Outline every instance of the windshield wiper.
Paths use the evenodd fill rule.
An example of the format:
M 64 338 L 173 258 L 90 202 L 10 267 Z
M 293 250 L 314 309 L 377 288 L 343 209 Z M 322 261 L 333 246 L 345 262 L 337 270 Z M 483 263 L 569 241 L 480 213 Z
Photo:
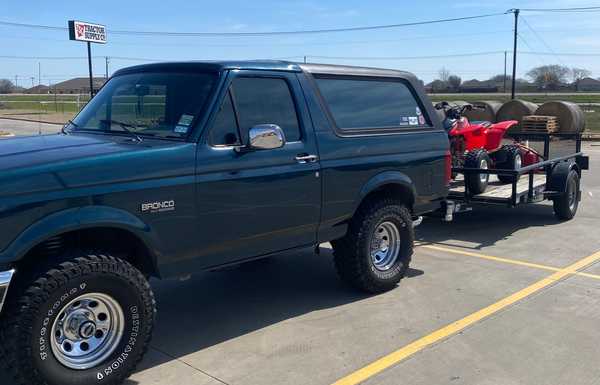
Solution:
M 79 126 L 70 119 L 69 119 L 65 125 L 61 128 L 61 131 L 62 133 L 67 135 L 71 133 L 71 131 L 66 129 L 67 125 L 71 125 L 75 127 L 75 128 L 79 128 Z
M 144 140 L 139 135 L 130 129 L 131 128 L 136 129 L 138 126 L 131 124 L 115 120 L 110 119 L 104 119 L 99 121 L 102 123 L 115 124 L 116 124 L 120 126 L 123 130 L 123 131 L 127 133 L 134 138 L 137 142 L 141 142 Z

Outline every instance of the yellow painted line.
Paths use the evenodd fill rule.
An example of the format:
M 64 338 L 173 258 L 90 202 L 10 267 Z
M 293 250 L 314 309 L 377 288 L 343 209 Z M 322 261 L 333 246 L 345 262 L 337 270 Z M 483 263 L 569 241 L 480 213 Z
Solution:
M 543 289 L 552 285 L 558 281 L 591 264 L 600 260 L 600 251 L 572 264 L 533 284 L 487 307 L 473 313 L 409 344 L 398 350 L 382 358 L 335 382 L 333 385 L 356 385 L 366 380 L 400 362 L 429 346 L 463 330 L 471 325 L 488 317 Z
M 437 246 L 429 244 L 422 244 L 420 247 L 444 252 L 473 257 L 499 262 L 523 266 L 557 272 L 563 270 L 563 269 L 556 267 L 512 259 L 492 256 L 468 251 Z M 600 275 L 593 274 L 582 272 L 573 272 L 572 274 L 600 280 Z

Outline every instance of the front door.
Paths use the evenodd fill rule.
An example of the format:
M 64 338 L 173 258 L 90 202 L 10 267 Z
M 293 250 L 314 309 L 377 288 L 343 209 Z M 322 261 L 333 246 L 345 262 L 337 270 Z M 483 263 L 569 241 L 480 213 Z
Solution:
M 321 208 L 321 178 L 314 133 L 296 74 L 284 72 L 250 71 L 236 71 L 230 73 L 226 88 L 221 95 L 220 107 L 214 113 L 200 141 L 197 159 L 197 180 L 198 228 L 195 236 L 199 245 L 199 262 L 202 267 L 208 267 L 315 243 Z M 260 124 L 275 124 L 281 127 L 285 135 L 286 143 L 282 148 L 270 150 L 236 151 L 235 147 L 248 143 L 249 128 Z M 311 155 L 316 155 L 311 161 L 302 160 Z

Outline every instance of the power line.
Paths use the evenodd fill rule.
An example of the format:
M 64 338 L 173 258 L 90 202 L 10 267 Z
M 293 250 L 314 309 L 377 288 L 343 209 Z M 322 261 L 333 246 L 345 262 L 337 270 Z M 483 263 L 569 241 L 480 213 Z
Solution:
M 518 32 L 517 36 L 532 52 L 533 50 L 533 48 L 532 47 L 524 37 L 519 33 Z M 537 55 L 536 54 L 536 58 L 543 66 L 545 63 L 543 59 L 542 59 Z M 522 52 L 518 51 L 516 52 L 520 53 Z
M 560 58 L 552 48 L 546 42 L 532 27 L 527 20 L 523 17 L 521 17 L 521 19 L 525 24 L 528 28 L 545 47 L 553 54 L 554 54 L 555 58 L 564 66 L 565 65 Z
M 583 12 L 596 11 L 600 11 L 600 7 L 596 6 L 594 7 L 583 7 L 561 8 L 523 8 L 519 9 L 522 11 L 529 12 Z
M 337 33 L 389 29 L 413 26 L 434 24 L 479 19 L 504 15 L 506 13 L 495 13 L 491 14 L 486 14 L 454 18 L 438 19 L 406 23 L 364 26 L 341 28 L 302 30 L 279 31 L 263 32 L 184 32 L 162 31 L 145 31 L 123 30 L 109 30 L 109 34 L 120 35 L 161 36 L 182 37 L 187 36 L 204 37 L 227 36 L 268 36 L 287 35 L 310 34 Z M 23 28 L 64 31 L 69 29 L 66 27 L 62 27 L 34 24 L 0 21 L 0 25 Z
M 298 46 L 302 47 L 309 46 L 324 46 L 373 44 L 380 43 L 393 43 L 403 41 L 440 39 L 451 39 L 456 37 L 467 36 L 494 35 L 510 32 L 510 30 L 495 30 L 491 31 L 471 32 L 464 33 L 437 35 L 423 35 L 411 36 L 394 39 L 347 40 L 341 41 L 324 41 L 320 40 L 316 41 L 292 42 L 281 43 L 249 41 L 243 43 L 229 44 L 216 43 L 208 44 L 198 41 L 190 41 L 182 43 L 155 43 L 111 41 L 110 46 L 134 46 L 138 47 L 142 46 L 155 47 L 192 47 L 196 46 L 207 47 L 234 47 L 263 46 L 267 47 L 280 46 L 285 47 Z M 28 36 L 9 36 L 3 35 L 0 39 L 29 40 L 39 41 L 40 40 L 57 42 L 66 44 L 70 44 L 69 40 L 54 38 L 39 38 Z
M 306 56 L 310 58 L 323 59 L 352 60 L 410 60 L 427 59 L 454 58 L 476 56 L 483 56 L 504 54 L 504 50 L 493 51 L 473 52 L 439 55 L 415 56 L 347 56 L 307 55 L 299 55 L 266 59 L 264 60 L 289 60 L 302 58 Z M 520 33 L 519 37 L 531 51 L 518 51 L 518 54 L 548 56 L 563 56 L 586 57 L 600 57 L 600 53 L 573 53 L 536 51 Z M 6 55 L 0 55 L 1 59 L 34 60 L 79 60 L 87 59 L 87 56 L 28 56 Z M 151 62 L 181 60 L 196 60 L 194 59 L 153 58 L 118 56 L 105 55 L 101 56 L 91 56 L 95 59 L 104 59 L 107 57 L 112 60 L 133 61 L 142 61 Z

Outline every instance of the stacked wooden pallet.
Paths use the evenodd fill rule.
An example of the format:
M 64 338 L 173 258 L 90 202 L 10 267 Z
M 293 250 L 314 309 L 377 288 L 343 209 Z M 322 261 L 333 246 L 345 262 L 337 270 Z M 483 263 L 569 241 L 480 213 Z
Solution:
M 560 128 L 558 120 L 555 116 L 548 116 L 530 115 L 528 116 L 524 116 L 521 123 L 521 131 L 525 132 L 536 133 L 554 133 L 558 132 Z

